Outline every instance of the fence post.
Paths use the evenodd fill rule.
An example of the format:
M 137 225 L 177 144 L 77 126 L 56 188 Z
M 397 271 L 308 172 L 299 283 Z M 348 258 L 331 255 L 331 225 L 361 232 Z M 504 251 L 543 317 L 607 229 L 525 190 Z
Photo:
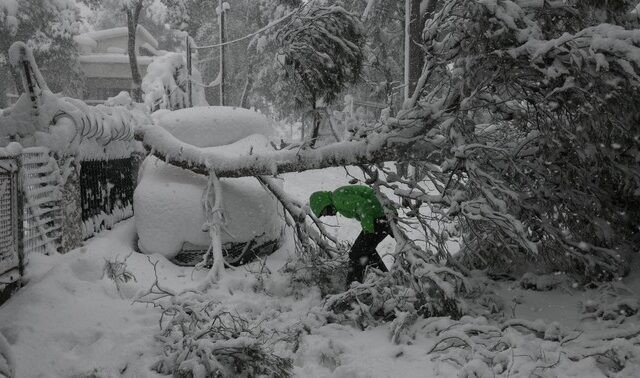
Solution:
M 24 182 L 22 166 L 22 160 L 20 157 L 16 157 L 15 161 L 17 166 L 16 177 L 16 184 L 17 188 L 16 192 L 17 202 L 17 215 L 16 213 L 17 223 L 16 242 L 19 261 L 19 273 L 22 278 L 26 262 L 24 250 L 24 226 L 23 222 L 24 218 Z

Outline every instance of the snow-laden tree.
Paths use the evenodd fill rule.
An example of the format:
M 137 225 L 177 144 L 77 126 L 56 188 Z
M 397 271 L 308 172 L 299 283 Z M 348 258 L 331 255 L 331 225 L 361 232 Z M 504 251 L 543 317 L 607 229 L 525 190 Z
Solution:
M 265 68 L 272 65 L 277 46 L 273 41 L 277 28 L 264 28 L 286 15 L 301 4 L 301 0 L 259 0 L 255 1 L 240 1 L 230 2 L 225 12 L 225 32 L 227 41 L 234 41 L 225 45 L 225 75 L 224 80 L 226 103 L 247 108 L 253 106 L 268 112 L 270 105 L 265 95 L 272 96 L 271 84 L 261 85 Z M 198 67 L 206 83 L 210 83 L 205 90 L 209 103 L 219 103 L 219 46 L 219 20 L 217 14 L 218 2 L 205 0 L 162 0 L 168 10 L 167 19 L 173 28 L 187 32 L 198 46 L 214 46 L 209 48 L 197 49 L 197 58 L 194 54 L 194 65 Z M 257 85 L 262 91 L 253 90 Z
M 364 57 L 363 50 L 364 38 L 362 25 L 355 15 L 338 6 L 317 7 L 313 6 L 294 17 L 290 23 L 279 31 L 277 36 L 280 46 L 278 59 L 280 64 L 279 78 L 284 84 L 283 89 L 288 96 L 293 96 L 300 105 L 311 109 L 313 120 L 313 125 L 310 143 L 314 145 L 319 133 L 320 117 L 316 110 L 319 104 L 330 104 L 350 84 L 354 84 L 360 78 Z
M 357 9 L 362 15 L 367 41 L 365 51 L 365 59 L 363 75 L 363 83 L 355 93 L 366 99 L 374 99 L 380 102 L 394 105 L 393 96 L 399 93 L 399 88 L 404 80 L 403 74 L 404 58 L 403 50 L 404 26 L 404 2 L 373 1 L 365 3 L 352 2 L 352 5 L 359 5 Z
M 51 89 L 56 92 L 62 92 L 67 95 L 80 96 L 83 82 L 80 68 L 77 59 L 77 50 L 72 38 L 78 31 L 79 25 L 79 13 L 75 0 L 44 0 L 22 1 L 5 0 L 0 2 L 0 107 L 5 103 L 5 94 L 14 85 L 19 94 L 24 91 L 19 75 L 9 64 L 6 54 L 13 42 L 18 41 L 23 41 L 31 48 L 36 59 L 41 63 L 42 71 Z
M 471 266 L 513 269 L 521 268 L 523 259 L 548 269 L 560 269 L 583 274 L 591 279 L 615 276 L 625 272 L 627 252 L 634 249 L 632 238 L 637 240 L 640 215 L 640 129 L 638 125 L 638 106 L 640 34 L 637 14 L 633 10 L 638 1 L 472 1 L 438 1 L 437 10 L 426 23 L 423 36 L 426 62 L 419 87 L 405 106 L 414 110 L 430 131 L 426 134 L 445 141 L 431 159 L 438 167 L 425 167 L 429 180 L 438 190 L 437 196 L 426 195 L 421 198 L 443 214 L 437 218 L 454 220 L 461 226 L 464 243 L 462 259 Z M 421 187 L 411 195 L 418 199 Z
M 185 55 L 178 53 L 166 53 L 165 55 L 156 57 L 148 67 L 142 82 L 143 98 L 144 102 L 152 112 L 158 109 L 165 109 L 174 110 L 194 106 L 207 106 L 200 73 L 195 69 L 189 77 Z M 193 80 L 191 100 L 189 98 L 188 88 L 189 80 Z

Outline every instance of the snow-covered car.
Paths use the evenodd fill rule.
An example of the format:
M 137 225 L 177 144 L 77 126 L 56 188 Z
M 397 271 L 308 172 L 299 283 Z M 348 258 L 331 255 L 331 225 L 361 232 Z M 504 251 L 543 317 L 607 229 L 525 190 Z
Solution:
M 144 254 L 160 253 L 180 265 L 193 265 L 199 261 L 209 245 L 209 236 L 203 229 L 205 218 L 202 203 L 203 194 L 207 184 L 207 177 L 170 165 L 150 155 L 144 161 L 140 172 L 139 183 L 134 194 L 134 209 L 139 248 Z M 274 150 L 268 138 L 275 132 L 267 118 L 256 112 L 246 109 L 226 107 L 198 107 L 163 113 L 155 117 L 155 123 L 183 142 L 229 157 Z M 223 206 L 227 223 L 221 236 L 228 263 L 237 264 L 245 262 L 257 255 L 269 253 L 276 249 L 284 226 L 281 209 L 277 200 L 254 178 L 221 178 Z

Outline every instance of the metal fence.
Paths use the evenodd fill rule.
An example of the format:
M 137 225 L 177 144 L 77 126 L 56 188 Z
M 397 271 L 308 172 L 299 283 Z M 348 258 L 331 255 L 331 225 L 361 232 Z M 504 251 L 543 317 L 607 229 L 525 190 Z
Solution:
M 22 245 L 22 210 L 20 198 L 19 181 L 19 157 L 0 157 L 0 304 L 4 298 L 4 293 L 5 289 L 9 288 L 17 282 L 21 275 L 23 266 L 22 262 L 23 258 Z
M 22 177 L 24 181 L 24 250 L 26 255 L 32 252 L 38 252 L 48 254 L 56 251 L 59 245 L 62 225 L 61 191 L 59 169 L 55 160 L 51 157 L 47 148 L 41 147 L 23 148 L 22 159 Z
M 80 181 L 83 228 L 83 238 L 88 238 L 103 229 L 110 229 L 115 223 L 132 216 L 132 206 L 134 186 L 132 171 L 133 158 L 128 158 L 103 161 L 85 161 L 81 162 Z

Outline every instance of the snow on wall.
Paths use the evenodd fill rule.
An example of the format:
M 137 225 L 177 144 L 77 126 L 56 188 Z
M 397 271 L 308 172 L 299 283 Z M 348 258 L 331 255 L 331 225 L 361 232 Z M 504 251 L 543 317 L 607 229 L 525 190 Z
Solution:
M 159 253 L 168 257 L 173 257 L 180 251 L 185 242 L 198 246 L 206 247 L 210 244 L 209 234 L 201 229 L 206 220 L 202 205 L 202 196 L 207 185 L 207 177 L 165 163 L 150 155 L 143 163 L 140 182 L 134 193 L 134 206 L 136 226 L 138 232 L 140 249 L 145 253 Z M 283 226 L 282 215 L 275 198 L 263 188 L 255 178 L 221 179 L 223 203 L 227 224 L 222 233 L 222 243 L 233 242 L 246 242 L 255 238 L 257 242 L 278 239 Z M 261 135 L 252 135 L 237 142 L 228 145 L 203 149 L 226 156 L 239 156 L 271 150 L 268 139 Z

